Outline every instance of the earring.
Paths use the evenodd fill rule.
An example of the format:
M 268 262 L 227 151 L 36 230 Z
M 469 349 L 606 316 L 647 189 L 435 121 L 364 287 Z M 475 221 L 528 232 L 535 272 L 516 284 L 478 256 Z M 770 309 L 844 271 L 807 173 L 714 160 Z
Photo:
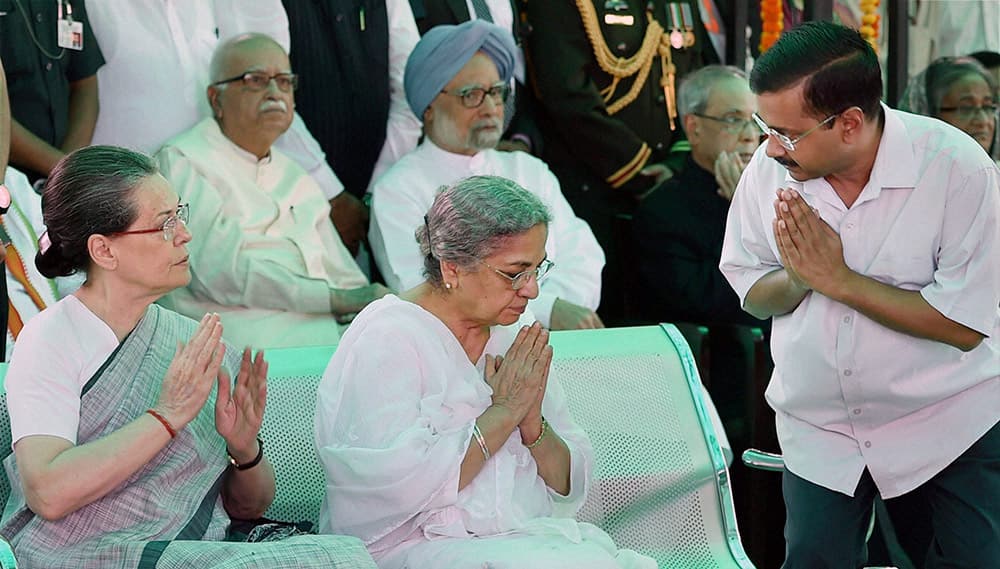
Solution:
M 452 287 L 451 283 L 445 283 L 445 288 L 447 289 L 451 289 Z

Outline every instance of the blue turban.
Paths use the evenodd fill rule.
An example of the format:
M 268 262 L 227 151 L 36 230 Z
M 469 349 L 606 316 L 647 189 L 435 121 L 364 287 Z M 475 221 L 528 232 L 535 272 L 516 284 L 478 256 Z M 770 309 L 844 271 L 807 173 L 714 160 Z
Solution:
M 432 28 L 421 38 L 408 58 L 404 75 L 404 87 L 408 103 L 416 116 L 422 121 L 424 112 L 433 100 L 477 52 L 481 51 L 491 59 L 496 66 L 501 80 L 508 82 L 514 71 L 516 47 L 512 34 L 500 26 L 480 20 L 471 20 L 459 25 L 443 25 Z

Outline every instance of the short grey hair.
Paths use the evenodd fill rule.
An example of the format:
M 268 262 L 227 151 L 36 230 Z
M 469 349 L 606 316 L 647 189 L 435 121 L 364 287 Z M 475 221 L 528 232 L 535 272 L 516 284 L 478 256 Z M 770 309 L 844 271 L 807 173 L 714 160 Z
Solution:
M 719 65 L 708 65 L 689 75 L 682 80 L 678 93 L 678 112 L 681 120 L 690 113 L 703 113 L 707 107 L 709 97 L 712 89 L 716 83 L 726 79 L 737 79 L 747 83 L 749 90 L 749 82 L 746 74 L 736 67 Z
M 415 234 L 424 262 L 424 273 L 429 283 L 436 287 L 443 285 L 440 261 L 450 261 L 469 271 L 482 259 L 489 256 L 502 246 L 506 238 L 523 233 L 541 223 L 548 224 L 551 219 L 550 212 L 538 197 L 509 179 L 493 176 L 475 176 L 461 180 L 450 186 L 442 187 Z
M 210 72 L 209 77 L 212 84 L 226 79 L 228 60 L 232 51 L 247 44 L 254 44 L 259 42 L 270 43 L 279 48 L 283 53 L 287 53 L 282 45 L 269 35 L 261 33 L 243 33 L 228 39 L 219 44 L 213 53 L 210 64 Z M 224 87 L 224 85 L 220 85 L 216 88 Z

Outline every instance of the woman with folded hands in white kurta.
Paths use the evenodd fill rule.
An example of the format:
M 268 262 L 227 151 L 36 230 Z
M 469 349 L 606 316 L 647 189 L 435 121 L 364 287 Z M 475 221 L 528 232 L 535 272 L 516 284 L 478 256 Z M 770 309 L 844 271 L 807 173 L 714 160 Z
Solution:
M 593 453 L 586 435 L 570 417 L 561 387 L 548 377 L 552 354 L 547 333 L 526 310 L 528 301 L 538 295 L 538 282 L 552 267 L 544 252 L 550 214 L 537 197 L 510 180 L 480 175 L 460 181 L 439 194 L 415 235 L 425 259 L 426 282 L 398 296 L 387 296 L 364 309 L 343 337 L 320 385 L 316 421 L 318 454 L 327 476 L 326 496 L 320 514 L 320 531 L 361 537 L 381 568 L 608 568 L 657 567 L 654 561 L 631 551 L 617 549 L 609 536 L 597 527 L 572 519 L 586 497 Z

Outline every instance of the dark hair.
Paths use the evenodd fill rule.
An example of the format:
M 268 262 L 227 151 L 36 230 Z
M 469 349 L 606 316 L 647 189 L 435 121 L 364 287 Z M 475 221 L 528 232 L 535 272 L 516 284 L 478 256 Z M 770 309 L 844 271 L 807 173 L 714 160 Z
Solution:
M 42 193 L 42 212 L 47 231 L 48 243 L 42 243 L 34 261 L 39 271 L 46 277 L 66 276 L 88 268 L 90 261 L 87 242 L 90 236 L 96 234 L 109 234 L 124 230 L 135 220 L 137 213 L 132 194 L 137 185 L 147 178 L 159 172 L 156 163 L 146 155 L 123 148 L 111 146 L 92 146 L 80 149 L 62 158 L 53 169 Z
M 792 87 L 800 81 L 805 80 L 803 91 L 806 108 L 811 114 L 824 117 L 856 106 L 861 108 L 867 118 L 880 117 L 881 110 L 882 82 L 881 71 L 877 57 L 872 47 L 856 30 L 824 21 L 810 21 L 783 34 L 778 41 L 757 60 L 750 75 L 750 88 L 756 94 L 778 92 Z
M 551 216 L 547 208 L 538 197 L 509 179 L 493 176 L 475 176 L 460 180 L 451 186 L 441 188 L 424 219 L 414 233 L 424 260 L 424 273 L 429 283 L 437 287 L 442 286 L 442 275 L 439 260 L 454 262 L 464 269 L 469 269 L 498 249 L 508 237 L 523 233 L 540 223 L 549 223 Z

